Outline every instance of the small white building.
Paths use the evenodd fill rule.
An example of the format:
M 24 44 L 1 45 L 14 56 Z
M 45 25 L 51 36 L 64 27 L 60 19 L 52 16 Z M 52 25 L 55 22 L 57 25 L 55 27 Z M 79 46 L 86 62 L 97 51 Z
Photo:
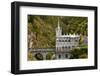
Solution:
M 74 34 L 66 34 L 62 35 L 62 30 L 60 26 L 59 21 L 58 22 L 58 27 L 56 29 L 56 48 L 57 56 L 56 54 L 57 58 L 57 59 L 61 59 L 70 58 L 71 54 L 70 55 L 70 50 L 71 50 L 76 47 L 77 47 L 79 43 L 80 35 Z

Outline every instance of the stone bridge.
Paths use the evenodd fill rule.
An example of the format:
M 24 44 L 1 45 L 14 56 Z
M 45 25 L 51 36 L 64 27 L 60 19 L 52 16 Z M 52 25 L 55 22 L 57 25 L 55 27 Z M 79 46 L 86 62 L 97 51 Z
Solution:
M 69 52 L 63 51 L 65 52 L 59 51 L 60 52 L 56 51 L 56 49 L 55 48 L 52 48 L 48 49 L 29 49 L 29 53 L 30 51 L 33 55 L 33 56 L 38 54 L 42 54 L 41 55 L 43 58 L 43 60 L 48 60 L 46 58 L 48 54 L 49 53 L 53 53 L 53 54 L 52 58 L 53 56 L 52 60 L 53 58 L 56 59 L 69 59 L 71 55 Z

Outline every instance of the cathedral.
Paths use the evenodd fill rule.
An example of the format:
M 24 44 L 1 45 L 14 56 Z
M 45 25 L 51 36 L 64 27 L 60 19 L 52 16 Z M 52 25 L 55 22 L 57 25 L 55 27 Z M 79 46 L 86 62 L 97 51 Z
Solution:
M 59 59 L 66 59 L 67 58 L 68 60 L 71 56 L 70 51 L 79 45 L 79 43 L 80 35 L 74 34 L 66 34 L 62 35 L 62 30 L 59 23 L 59 19 L 58 22 L 58 27 L 56 29 L 56 58 Z

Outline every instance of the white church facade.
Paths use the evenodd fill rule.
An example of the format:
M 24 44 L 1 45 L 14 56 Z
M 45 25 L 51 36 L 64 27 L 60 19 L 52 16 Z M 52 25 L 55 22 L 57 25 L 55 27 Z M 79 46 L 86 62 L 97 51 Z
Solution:
M 60 26 L 59 21 L 58 22 L 58 27 L 56 29 L 56 55 L 57 53 L 56 58 L 59 59 L 64 59 L 72 57 L 71 56 L 70 51 L 79 45 L 79 43 L 80 35 L 76 34 L 66 34 L 62 35 L 62 30 Z

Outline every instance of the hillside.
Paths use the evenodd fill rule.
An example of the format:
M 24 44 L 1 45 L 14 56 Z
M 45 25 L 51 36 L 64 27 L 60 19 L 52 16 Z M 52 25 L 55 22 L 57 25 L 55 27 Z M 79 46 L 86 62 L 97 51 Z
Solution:
M 49 48 L 53 47 L 51 48 L 55 47 L 55 37 L 56 39 L 55 34 L 56 34 L 55 30 L 57 26 L 58 20 L 59 17 L 60 26 L 62 29 L 62 34 L 67 34 L 65 33 L 69 34 L 72 33 L 70 34 L 77 33 L 75 34 L 80 34 L 83 36 L 81 37 L 86 36 L 87 36 L 88 18 L 86 17 L 77 17 L 65 16 L 67 17 L 63 16 L 40 16 L 32 15 L 28 15 L 28 36 L 31 36 L 29 37 L 31 38 L 27 37 L 29 38 L 28 40 L 28 44 L 31 40 L 32 43 L 33 41 L 32 48 Z

